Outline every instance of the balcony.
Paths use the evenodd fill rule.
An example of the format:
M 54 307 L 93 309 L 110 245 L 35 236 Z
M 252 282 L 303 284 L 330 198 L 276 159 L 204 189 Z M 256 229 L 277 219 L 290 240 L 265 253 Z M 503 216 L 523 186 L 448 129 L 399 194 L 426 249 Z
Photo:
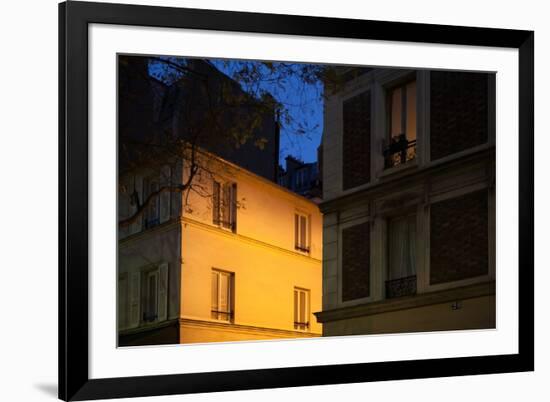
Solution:
M 416 275 L 386 281 L 386 299 L 407 296 L 416 294 L 417 288 L 417 279 Z
M 294 322 L 294 329 L 299 330 L 305 331 L 309 330 L 309 322 Z
M 295 245 L 295 250 L 296 250 L 303 253 L 309 253 L 310 251 L 309 247 L 304 246 L 300 245 Z
M 228 322 L 233 322 L 234 316 L 234 315 L 233 311 L 232 311 L 211 310 L 211 318 L 216 320 Z
M 404 164 L 416 158 L 416 139 L 408 141 L 404 133 L 399 135 L 392 137 L 390 144 L 383 151 L 385 169 L 391 168 L 397 166 Z

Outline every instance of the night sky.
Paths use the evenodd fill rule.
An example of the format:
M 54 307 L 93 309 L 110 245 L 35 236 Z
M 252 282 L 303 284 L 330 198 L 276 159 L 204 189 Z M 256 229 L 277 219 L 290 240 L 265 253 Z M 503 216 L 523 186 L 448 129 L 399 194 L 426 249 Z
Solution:
M 291 77 L 283 82 L 274 83 L 264 82 L 260 84 L 261 89 L 268 92 L 286 107 L 293 121 L 290 126 L 283 125 L 281 131 L 279 160 L 281 165 L 285 166 L 285 157 L 289 154 L 305 162 L 313 162 L 317 160 L 317 148 L 320 144 L 323 127 L 322 85 L 305 83 L 297 77 Z M 212 64 L 232 78 L 238 62 L 224 63 L 220 60 L 214 59 L 208 59 Z M 159 66 L 150 64 L 150 74 L 158 78 Z
M 297 124 L 294 124 L 290 127 L 283 126 L 281 131 L 280 150 L 279 162 L 284 166 L 284 159 L 289 154 L 305 162 L 313 162 L 317 160 L 317 148 L 320 144 L 323 126 L 323 106 L 321 97 L 322 93 L 322 86 L 308 84 L 302 81 L 297 77 L 292 77 L 288 81 L 282 83 L 282 87 L 271 83 L 261 83 L 262 88 L 269 92 L 276 99 L 287 107 L 291 116 L 295 123 L 300 123 L 306 128 L 305 133 L 298 133 L 298 129 Z M 232 77 L 232 71 L 228 69 L 221 63 L 214 59 L 209 61 L 226 74 Z

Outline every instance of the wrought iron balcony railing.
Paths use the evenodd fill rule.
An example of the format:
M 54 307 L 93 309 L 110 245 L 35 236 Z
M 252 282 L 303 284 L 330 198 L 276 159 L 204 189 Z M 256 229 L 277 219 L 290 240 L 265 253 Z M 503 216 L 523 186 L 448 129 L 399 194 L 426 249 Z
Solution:
M 389 145 L 383 151 L 385 162 L 385 168 L 390 168 L 399 165 L 403 164 L 411 160 L 415 159 L 416 155 L 416 140 L 408 141 L 405 134 L 401 134 L 401 135 L 393 137 L 392 138 Z
M 211 310 L 211 318 L 214 319 L 222 321 L 231 322 L 233 321 L 234 316 L 233 311 L 227 311 Z
M 416 275 L 402 278 L 390 280 L 386 281 L 386 298 L 393 298 L 412 295 L 416 294 L 417 288 L 417 279 Z
M 294 328 L 300 330 L 308 330 L 309 328 L 309 322 L 294 322 Z
M 143 322 L 151 322 L 155 321 L 158 317 L 158 316 L 156 313 L 152 312 L 143 312 L 143 314 L 142 318 Z
M 152 218 L 146 217 L 146 218 L 144 221 L 144 229 L 148 229 L 158 225 L 160 224 L 160 222 L 159 218 Z
M 310 251 L 309 247 L 307 247 L 296 244 L 295 246 L 295 250 L 297 250 L 305 253 L 309 253 Z

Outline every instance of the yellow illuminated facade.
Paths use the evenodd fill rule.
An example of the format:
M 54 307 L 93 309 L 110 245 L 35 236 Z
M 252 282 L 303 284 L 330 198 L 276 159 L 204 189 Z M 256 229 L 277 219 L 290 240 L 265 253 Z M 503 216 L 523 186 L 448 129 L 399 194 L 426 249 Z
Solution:
M 119 346 L 133 345 L 251 340 L 321 336 L 322 330 L 313 313 L 321 310 L 322 280 L 322 216 L 316 204 L 266 179 L 218 158 L 203 155 L 203 167 L 193 179 L 193 190 L 188 192 L 163 192 L 141 217 L 128 227 L 119 229 L 119 279 L 118 300 Z M 168 181 L 172 184 L 185 182 L 190 170 L 180 164 L 150 172 L 141 172 L 121 178 L 121 193 L 119 197 L 119 216 L 130 216 L 134 209 L 130 194 L 134 189 L 144 195 Z

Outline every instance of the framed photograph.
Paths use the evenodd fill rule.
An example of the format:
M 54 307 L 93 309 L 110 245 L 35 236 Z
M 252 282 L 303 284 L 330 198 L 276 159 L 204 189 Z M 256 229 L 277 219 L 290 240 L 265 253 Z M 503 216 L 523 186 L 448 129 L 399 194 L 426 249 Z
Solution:
M 59 5 L 59 234 L 59 397 L 66 401 L 528 371 L 534 370 L 534 32 L 527 31 L 69 1 Z

